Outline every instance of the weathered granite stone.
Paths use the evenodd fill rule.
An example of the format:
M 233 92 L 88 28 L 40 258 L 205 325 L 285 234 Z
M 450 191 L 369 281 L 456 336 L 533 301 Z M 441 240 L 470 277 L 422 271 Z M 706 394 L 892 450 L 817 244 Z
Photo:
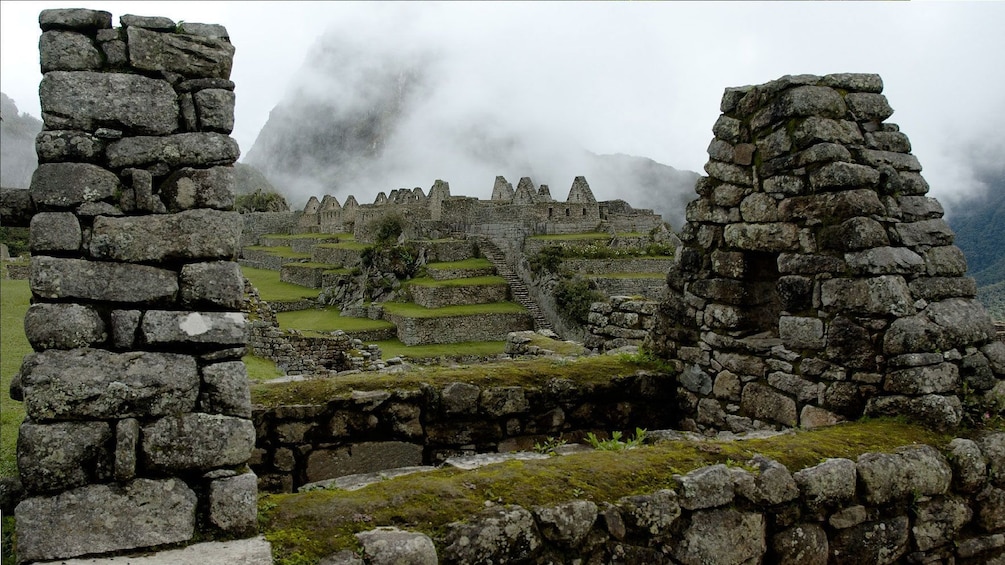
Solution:
M 240 361 L 227 362 L 208 365 L 202 368 L 203 389 L 200 395 L 200 405 L 203 411 L 210 413 L 246 418 L 251 418 L 252 410 L 248 377 L 245 365 Z
M 755 475 L 741 468 L 730 468 L 735 493 L 756 504 L 772 506 L 793 500 L 799 497 L 799 490 L 792 476 L 784 466 L 777 462 L 757 454 L 749 463 L 760 471 Z
M 217 415 L 198 413 L 187 413 L 178 415 L 168 415 L 142 427 L 141 451 L 146 466 L 153 470 L 166 471 L 206 470 L 243 464 L 247 461 L 254 446 L 255 438 L 254 424 L 249 420 Z
M 842 530 L 832 537 L 829 546 L 833 563 L 848 564 L 865 564 L 888 565 L 896 562 L 907 551 L 910 531 L 908 518 L 904 516 L 872 522 L 868 522 Z
M 70 71 L 99 69 L 103 63 L 101 53 L 86 35 L 70 31 L 45 31 L 39 39 L 39 48 L 42 74 L 52 71 Z
M 878 185 L 880 178 L 879 172 L 872 168 L 862 165 L 839 161 L 824 165 L 809 175 L 810 186 L 817 190 L 827 190 L 866 187 L 873 187 Z
M 692 514 L 690 526 L 684 531 L 680 541 L 672 550 L 671 555 L 683 565 L 702 565 L 707 563 L 740 564 L 758 560 L 767 549 L 765 520 L 763 514 L 730 509 L 701 510 Z
M 176 32 L 181 34 L 194 35 L 211 38 L 222 39 L 229 40 L 229 33 L 224 25 L 187 22 L 180 22 L 176 28 Z
M 874 219 L 865 217 L 855 217 L 844 221 L 836 226 L 826 227 L 821 230 L 821 247 L 843 251 L 853 251 L 862 250 L 889 245 L 889 240 L 885 228 Z
M 32 253 L 41 254 L 45 252 L 76 252 L 81 246 L 82 234 L 79 222 L 74 214 L 65 212 L 39 212 L 32 217 L 30 225 L 30 237 L 29 242 Z
M 148 344 L 193 344 L 216 345 L 242 345 L 247 343 L 249 328 L 244 314 L 239 312 L 199 312 L 150 310 L 143 316 L 140 331 Z
M 31 197 L 36 206 L 67 208 L 75 207 L 85 202 L 94 202 L 111 199 L 121 187 L 118 177 L 113 173 L 95 165 L 83 163 L 42 163 L 33 173 L 30 191 Z
M 444 387 L 441 394 L 442 406 L 445 414 L 473 414 L 477 412 L 478 406 L 478 399 L 481 392 L 481 389 L 475 385 L 458 382 L 448 384 Z
M 855 151 L 857 160 L 873 167 L 880 168 L 884 168 L 888 167 L 898 171 L 906 171 L 919 172 L 922 168 L 917 158 L 913 155 L 896 152 L 875 150 L 873 149 L 857 149 Z
M 598 508 L 596 504 L 587 500 L 576 500 L 552 506 L 535 507 L 532 510 L 540 531 L 545 539 L 563 546 L 572 548 L 578 546 L 590 532 L 598 516 Z
M 159 214 L 151 216 L 119 217 L 99 217 L 95 219 L 90 244 L 91 255 L 96 258 L 132 262 L 157 262 L 180 259 L 193 260 L 233 259 L 237 254 L 243 222 L 238 213 L 199 209 L 186 211 L 175 214 Z
M 915 222 L 895 224 L 891 232 L 900 244 L 911 247 L 926 246 L 944 246 L 953 245 L 954 235 L 946 222 L 942 219 L 930 219 Z
M 739 143 L 741 140 L 740 134 L 741 122 L 737 119 L 722 115 L 717 120 L 713 126 L 712 130 L 715 137 L 730 143 Z
M 985 484 L 987 477 L 987 461 L 976 442 L 972 440 L 963 438 L 955 438 L 947 445 L 947 460 L 953 472 L 953 481 L 952 485 L 955 490 L 962 493 L 972 493 L 981 489 Z
M 907 248 L 899 247 L 876 247 L 864 251 L 848 253 L 844 256 L 846 262 L 855 274 L 862 275 L 915 274 L 923 272 L 926 268 L 926 261 L 921 256 Z
M 912 532 L 918 551 L 928 551 L 952 542 L 957 539 L 957 535 L 965 524 L 969 523 L 973 515 L 973 511 L 969 508 L 964 500 L 958 497 L 948 496 L 918 502 L 915 507 L 915 518 Z
M 361 442 L 340 449 L 316 449 L 307 456 L 306 472 L 308 483 L 337 477 L 403 467 L 420 466 L 423 461 L 423 449 L 421 445 L 407 442 L 393 441 Z
M 105 73 L 86 71 L 52 71 L 44 75 L 39 88 L 42 116 L 47 129 L 63 129 L 93 131 L 98 127 L 110 124 L 143 135 L 162 135 L 174 132 L 177 128 L 179 107 L 175 93 L 166 81 L 156 80 L 135 74 Z
M 175 172 L 160 185 L 159 194 L 169 211 L 176 212 L 198 207 L 228 210 L 233 208 L 235 199 L 235 183 L 233 167 L 213 167 L 206 169 L 195 169 L 186 167 Z
M 134 418 L 125 418 L 118 421 L 115 426 L 115 445 L 113 475 L 116 481 L 122 482 L 130 480 L 135 477 L 136 472 L 140 430 L 139 422 Z
M 123 28 L 133 27 L 137 27 L 151 30 L 173 32 L 176 27 L 176 23 L 171 19 L 166 17 L 152 16 L 141 16 L 130 14 L 120 16 L 120 23 Z
M 996 340 L 980 348 L 981 353 L 985 355 L 994 373 L 1001 377 L 1005 377 L 1005 342 Z
M 789 528 L 773 535 L 771 547 L 777 558 L 778 565 L 827 565 L 829 552 L 829 547 L 826 533 L 820 526 L 815 524 L 803 523 Z
M 893 114 L 893 110 L 884 95 L 876 93 L 849 93 L 843 98 L 848 107 L 849 112 L 855 117 L 856 121 L 882 121 L 888 118 Z
M 929 446 L 910 446 L 899 448 L 895 454 L 873 453 L 862 454 L 858 459 L 857 470 L 859 480 L 863 487 L 864 497 L 867 502 L 878 505 L 919 495 L 941 495 L 948 491 L 952 477 L 952 471 L 945 459 L 938 451 Z
M 763 180 L 763 189 L 766 193 L 773 194 L 781 194 L 789 196 L 802 194 L 806 188 L 806 181 L 801 177 L 786 175 L 778 175 Z
M 678 500 L 681 507 L 688 510 L 702 509 L 725 505 L 732 501 L 734 496 L 732 478 L 726 465 L 720 464 L 699 468 L 681 477 L 674 477 L 677 485 Z
M 236 161 L 241 154 L 236 141 L 224 134 L 208 132 L 191 132 L 165 136 L 141 136 L 125 138 L 110 144 L 106 151 L 109 166 L 114 168 L 143 167 L 162 163 L 171 168 L 190 167 L 207 167 L 221 165 L 229 165 Z
M 967 277 L 918 277 L 910 282 L 909 286 L 915 297 L 931 302 L 948 298 L 959 297 L 972 298 L 976 296 L 977 288 L 976 283 L 973 278 Z
M 139 69 L 154 71 L 167 71 L 191 77 L 229 78 L 233 63 L 234 47 L 227 40 L 195 35 L 167 33 L 158 33 L 131 26 L 127 31 L 130 64 Z
M 142 312 L 138 310 L 113 310 L 111 315 L 113 342 L 114 347 L 120 349 L 132 349 L 135 342 L 137 330 L 142 316 Z
M 617 501 L 617 506 L 621 509 L 621 514 L 629 528 L 640 531 L 655 537 L 659 537 L 667 535 L 674 521 L 680 516 L 681 512 L 677 494 L 673 490 L 663 489 L 650 494 L 625 497 Z
M 794 224 L 781 222 L 758 224 L 735 223 L 727 225 L 724 232 L 725 241 L 729 245 L 736 248 L 751 251 L 777 252 L 788 251 L 794 251 L 798 249 L 798 228 Z
M 112 28 L 112 17 L 110 12 L 79 8 L 63 9 L 45 9 L 40 12 L 38 21 L 42 30 L 47 31 L 57 29 L 63 29 L 85 31 L 90 31 Z
M 981 352 L 977 352 L 964 356 L 960 363 L 960 370 L 961 376 L 966 384 L 971 390 L 982 391 L 993 388 L 998 381 L 997 380 L 986 357 Z
M 780 316 L 778 323 L 779 337 L 784 341 L 786 346 L 793 350 L 804 349 L 819 349 L 824 347 L 824 328 L 823 321 L 817 318 L 786 316 Z
M 801 490 L 804 502 L 809 510 L 815 513 L 821 510 L 837 507 L 852 499 L 855 495 L 857 474 L 855 463 L 847 459 L 828 459 L 818 465 L 804 469 L 793 474 L 793 478 Z
M 442 561 L 462 565 L 473 565 L 483 563 L 507 563 L 518 562 L 529 558 L 542 543 L 533 518 L 530 512 L 518 506 L 503 506 L 483 511 L 465 522 L 455 522 L 447 525 L 447 532 L 444 537 Z
M 24 318 L 24 326 L 25 334 L 29 342 L 36 351 L 48 349 L 71 349 L 99 344 L 106 340 L 107 332 L 104 322 L 93 307 L 70 303 L 36 303 L 29 307 Z
M 26 358 L 21 370 L 21 380 L 25 395 L 25 410 L 33 421 L 88 419 L 108 419 L 126 417 L 152 417 L 194 409 L 199 386 L 199 380 L 194 358 L 184 355 L 150 352 L 114 353 L 98 349 L 75 349 L 67 351 L 51 349 Z
M 222 262 L 190 263 L 182 267 L 180 277 L 180 294 L 183 305 L 193 307 L 210 305 L 235 310 L 240 309 L 244 299 L 244 290 L 243 277 L 239 265 L 235 262 Z
M 901 317 L 892 323 L 884 336 L 883 345 L 884 353 L 891 356 L 919 352 L 927 352 L 941 350 L 946 342 L 942 328 L 924 316 L 918 316 Z
M 955 391 L 959 384 L 959 370 L 956 364 L 950 363 L 943 363 L 936 365 L 911 368 L 888 372 L 883 389 L 894 393 L 915 395 Z
M 857 279 L 837 278 L 825 281 L 821 285 L 821 302 L 824 308 L 833 311 L 842 311 L 850 314 L 908 316 L 915 313 L 913 302 L 908 286 L 903 277 L 896 275 L 884 275 L 866 279 Z
M 492 387 L 484 389 L 481 393 L 480 404 L 481 409 L 488 415 L 497 417 L 526 411 L 529 407 L 523 387 Z
M 52 497 L 35 497 L 24 500 L 16 509 L 18 552 L 19 559 L 29 561 L 71 557 L 86 554 L 101 553 L 187 541 L 193 537 L 195 524 L 196 496 L 180 479 L 157 480 L 137 479 L 125 485 L 94 484 L 65 491 Z
M 1005 547 L 1005 534 L 994 534 L 985 536 L 975 537 L 956 541 L 957 554 L 963 558 L 969 558 L 977 556 L 981 554 Z
M 381 527 L 376 529 L 355 534 L 369 563 L 376 565 L 436 565 L 438 561 L 436 550 L 432 540 L 424 534 L 404 531 L 393 527 Z
M 988 464 L 988 476 L 991 481 L 997 485 L 1001 486 L 1005 486 L 1005 433 L 999 432 L 988 434 L 978 438 L 977 442 Z
M 999 532 L 1005 528 L 1005 490 L 991 486 L 987 486 L 975 497 L 976 503 L 974 517 L 975 524 L 982 530 L 986 532 L 993 533 Z
M 34 493 L 63 490 L 83 485 L 90 482 L 109 478 L 111 465 L 111 456 L 108 446 L 111 436 L 111 430 L 107 422 L 62 422 L 50 424 L 36 424 L 25 420 L 19 428 L 17 447 L 17 462 L 21 480 L 25 488 Z
M 257 491 L 258 479 L 254 473 L 250 472 L 235 476 L 216 479 L 210 482 L 209 489 L 209 519 L 212 524 L 228 533 L 237 534 L 249 534 L 255 532 L 257 525 Z
M 176 274 L 171 271 L 143 265 L 124 264 L 59 258 L 43 256 L 34 256 L 31 261 L 30 280 L 32 291 L 38 296 L 45 298 L 77 298 L 102 301 L 146 303 L 173 299 L 178 289 Z
M 198 112 L 200 131 L 213 131 L 228 134 L 234 129 L 234 115 L 235 95 L 233 91 L 221 89 L 206 89 L 197 91 L 193 96 L 194 103 Z
M 691 391 L 703 395 L 707 395 L 712 391 L 713 383 L 711 378 L 701 367 L 696 364 L 691 364 L 680 376 L 679 381 L 682 386 Z
M 811 429 L 819 427 L 831 426 L 845 420 L 831 411 L 811 405 L 805 405 L 800 412 L 800 427 L 807 429 Z
M 918 421 L 925 422 L 938 429 L 945 430 L 951 429 L 959 425 L 962 420 L 963 411 L 960 399 L 956 396 L 945 396 L 933 394 L 916 397 L 912 397 L 896 395 L 870 398 L 866 405 L 865 414 L 872 416 L 888 416 L 905 415 Z
M 944 340 L 940 349 L 964 348 L 970 344 L 984 343 L 993 339 L 995 335 L 994 324 L 984 307 L 976 299 L 956 298 L 952 298 L 929 304 L 924 313 L 931 321 L 942 328 Z
M 797 426 L 797 411 L 795 401 L 789 397 L 779 393 L 769 387 L 759 383 L 748 383 L 744 388 L 740 406 L 743 413 L 757 419 L 779 423 L 791 427 Z
M 818 143 L 800 152 L 795 155 L 795 163 L 797 167 L 806 167 L 817 164 L 835 162 L 833 161 L 846 162 L 852 161 L 852 156 L 849 150 L 842 145 L 834 143 Z
M 355 551 L 349 550 L 343 550 L 323 558 L 319 563 L 319 565 L 365 565 L 363 560 Z

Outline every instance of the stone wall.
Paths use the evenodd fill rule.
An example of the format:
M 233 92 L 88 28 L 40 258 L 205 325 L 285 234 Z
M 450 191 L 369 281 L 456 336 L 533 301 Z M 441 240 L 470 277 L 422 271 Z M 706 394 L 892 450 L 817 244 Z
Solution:
M 258 441 L 252 465 L 264 490 L 287 492 L 307 483 L 345 475 L 422 464 L 437 464 L 454 455 L 531 449 L 534 443 L 560 436 L 579 439 L 588 431 L 633 430 L 637 427 L 656 429 L 677 425 L 678 414 L 674 408 L 675 382 L 671 376 L 643 373 L 614 378 L 609 383 L 582 385 L 566 379 L 554 379 L 539 387 L 482 387 L 457 381 L 441 388 L 425 386 L 418 390 L 357 391 L 318 405 L 285 406 L 254 409 Z
M 658 310 L 658 302 L 636 299 L 630 296 L 612 296 L 608 302 L 597 302 L 592 304 L 588 316 L 587 333 L 583 344 L 590 349 L 597 349 L 602 352 L 626 346 L 642 346 L 651 336 L 652 331 L 656 324 L 656 317 Z
M 257 479 L 245 467 L 255 442 L 247 375 L 242 360 L 248 331 L 241 311 L 243 280 L 236 261 L 243 222 L 234 207 L 232 163 L 239 157 L 238 145 L 228 136 L 233 126 L 234 84 L 228 80 L 234 51 L 223 26 L 174 22 L 166 18 L 121 16 L 122 27 L 113 29 L 111 13 L 81 9 L 42 10 L 40 98 L 44 128 L 35 141 L 39 160 L 29 191 L 36 210 L 30 224 L 32 305 L 25 316 L 25 333 L 35 352 L 24 359 L 14 391 L 22 396 L 27 416 L 19 430 L 17 466 L 28 496 L 16 508 L 17 551 L 20 561 L 46 560 L 180 543 L 219 532 L 229 536 L 253 533 L 256 529 Z
M 598 275 L 616 273 L 666 273 L 674 263 L 672 258 L 629 258 L 607 259 L 583 259 L 569 258 L 562 260 L 562 267 L 572 272 L 588 275 Z M 648 242 L 640 242 L 639 247 L 643 246 Z
M 466 285 L 446 286 L 433 286 L 417 284 L 412 284 L 407 286 L 413 302 L 426 308 L 438 308 L 448 306 L 492 303 L 509 300 L 509 287 L 504 281 L 497 284 Z
M 404 345 L 445 344 L 472 341 L 504 341 L 509 332 L 533 329 L 533 320 L 529 312 L 463 315 L 459 316 L 417 317 L 408 317 L 389 313 L 385 311 L 384 318 L 397 326 L 397 337 Z
M 352 348 L 352 338 L 344 333 L 327 337 L 305 336 L 296 332 L 281 329 L 265 322 L 255 321 L 251 323 L 251 330 L 248 346 L 252 354 L 271 360 L 276 363 L 278 369 L 289 375 L 312 375 L 321 376 L 355 368 L 349 353 Z
M 607 296 L 637 296 L 649 299 L 658 299 L 666 292 L 665 276 L 659 275 L 643 277 L 639 276 L 629 277 L 607 277 L 601 276 L 587 276 L 596 286 L 596 289 Z
M 760 456 L 739 465 L 712 465 L 676 477 L 672 488 L 622 498 L 611 505 L 576 498 L 559 504 L 529 508 L 512 505 L 492 505 L 466 520 L 449 524 L 434 543 L 423 534 L 392 531 L 403 543 L 389 544 L 380 529 L 357 535 L 367 554 L 380 550 L 386 562 L 419 562 L 420 549 L 424 562 L 470 565 L 481 563 L 677 563 L 687 565 L 714 563 L 773 563 L 791 565 L 923 563 L 987 564 L 1005 561 L 1005 433 L 977 440 L 955 438 L 944 453 L 927 445 L 904 446 L 892 453 L 865 453 L 856 459 L 828 459 L 815 466 L 792 473 L 776 461 Z
M 682 389 L 699 428 L 741 430 L 781 426 L 814 426 L 863 415 L 905 415 L 944 429 L 962 422 L 964 393 L 973 414 L 993 410 L 1005 392 L 1005 345 L 995 340 L 991 317 L 976 300 L 974 279 L 965 277 L 966 262 L 936 200 L 925 196 L 929 188 L 907 137 L 885 119 L 892 114 L 878 74 L 792 75 L 764 85 L 725 89 L 704 176 L 695 186 L 699 197 L 688 205 L 682 247 L 668 276 L 669 298 L 660 313 L 656 344 L 661 355 L 680 364 Z
M 296 222 L 299 213 L 295 212 L 252 212 L 241 214 L 244 223 L 242 233 L 241 248 L 259 244 L 260 235 L 271 234 L 285 234 L 290 232 L 291 228 Z

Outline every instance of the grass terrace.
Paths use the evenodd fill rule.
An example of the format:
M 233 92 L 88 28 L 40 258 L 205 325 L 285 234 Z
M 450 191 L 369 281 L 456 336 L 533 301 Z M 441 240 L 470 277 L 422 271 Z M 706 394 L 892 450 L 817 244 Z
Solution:
M 393 324 L 383 320 L 373 320 L 366 318 L 344 317 L 340 315 L 340 310 L 334 306 L 321 309 L 311 309 L 277 313 L 277 319 L 281 328 L 286 330 L 293 329 L 302 331 L 327 332 L 342 330 L 350 334 L 354 331 L 393 328 Z
M 480 269 L 493 267 L 492 263 L 487 258 L 472 258 L 459 261 L 427 263 L 426 267 L 445 270 Z
M 279 247 L 257 246 L 249 246 L 244 249 L 252 251 L 261 251 L 277 257 L 296 259 L 310 259 L 310 253 L 294 252 L 291 247 Z
M 241 266 L 241 270 L 244 275 L 255 287 L 259 292 L 262 299 L 268 302 L 282 302 L 295 301 L 306 298 L 310 299 L 317 298 L 319 290 L 281 281 L 279 271 Z
M 390 314 L 416 318 L 463 316 L 483 314 L 502 314 L 525 313 L 526 309 L 521 305 L 511 302 L 500 302 L 481 304 L 451 306 L 431 309 L 420 306 L 414 303 L 400 303 L 388 302 L 383 304 L 384 310 Z
M 413 279 L 404 284 L 409 285 L 431 287 L 450 287 L 473 286 L 483 286 L 506 285 L 507 283 L 502 277 L 496 276 L 481 276 L 477 277 L 438 280 L 428 277 L 424 277 Z
M 487 357 L 499 355 L 505 352 L 506 341 L 465 342 L 446 344 L 437 344 L 408 346 L 403 344 L 399 339 L 371 342 L 378 345 L 382 352 L 382 356 L 385 360 L 394 357 L 403 357 L 417 360 L 442 358 L 447 359 L 469 356 Z
M 373 247 L 373 244 L 360 243 L 353 240 L 346 241 L 342 240 L 337 243 L 321 243 L 316 246 L 320 248 L 341 249 L 361 251 Z

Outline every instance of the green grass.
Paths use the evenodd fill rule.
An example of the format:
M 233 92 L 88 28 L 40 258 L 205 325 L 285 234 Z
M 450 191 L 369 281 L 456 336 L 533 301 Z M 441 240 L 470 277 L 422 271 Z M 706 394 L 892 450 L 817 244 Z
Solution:
M 353 234 L 341 233 L 334 234 L 324 233 L 302 233 L 300 234 L 266 234 L 259 237 L 264 238 L 286 240 L 317 239 L 327 239 L 350 240 L 354 239 Z
M 328 271 L 339 270 L 343 268 L 338 265 L 324 263 L 308 262 L 298 263 L 289 263 L 284 265 L 284 267 L 289 268 L 321 269 Z M 348 272 L 348 269 L 343 269 L 347 272 Z
M 506 285 L 506 281 L 502 277 L 491 275 L 493 276 L 485 276 L 442 280 L 438 280 L 427 277 L 415 278 L 405 284 L 412 285 L 430 287 L 448 287 L 471 286 L 483 286 Z
M 471 258 L 460 261 L 442 262 L 427 263 L 426 267 L 435 269 L 446 270 L 480 269 L 493 267 L 492 263 L 487 258 Z
M 361 251 L 373 247 L 372 244 L 361 243 L 353 241 L 341 241 L 337 243 L 329 243 L 319 244 L 315 247 L 321 248 L 336 249 L 343 249 Z
M 611 234 L 603 232 L 588 232 L 590 233 L 562 234 L 536 235 L 527 238 L 533 240 L 554 241 L 570 241 L 611 239 Z
M 246 366 L 249 378 L 253 382 L 257 382 L 264 381 L 283 376 L 283 374 L 276 366 L 272 360 L 252 355 L 246 355 L 242 359 Z
M 9 476 L 16 475 L 16 441 L 19 426 L 25 415 L 23 405 L 9 398 L 8 391 L 13 375 L 19 371 L 23 357 L 33 351 L 24 334 L 23 321 L 31 295 L 28 280 L 1 280 L 0 285 L 0 343 L 0 476 Z
M 355 491 L 325 491 L 263 496 L 260 500 L 260 516 L 266 538 L 272 541 L 277 564 L 311 562 L 339 550 L 357 548 L 353 534 L 380 525 L 391 525 L 439 538 L 446 530 L 446 525 L 478 513 L 489 499 L 530 508 L 539 505 L 550 505 L 578 498 L 598 503 L 614 503 L 622 497 L 653 492 L 661 488 L 676 488 L 674 476 L 708 465 L 746 463 L 756 452 L 775 459 L 793 471 L 817 464 L 825 457 L 855 458 L 865 452 L 889 452 L 902 445 L 922 443 L 943 447 L 949 438 L 912 425 L 875 420 L 777 436 L 769 439 L 738 442 L 673 442 L 623 451 L 599 451 L 533 461 L 515 461 L 470 471 L 444 469 L 383 481 Z
M 374 342 L 381 348 L 383 358 L 388 359 L 394 357 L 405 357 L 413 359 L 448 358 L 455 358 L 465 356 L 479 356 L 484 357 L 502 354 L 505 350 L 506 341 L 467 342 L 444 344 L 438 344 L 407 346 L 395 339 Z
M 363 330 L 383 329 L 394 327 L 392 323 L 382 320 L 373 320 L 365 318 L 341 317 L 339 308 L 333 307 L 329 307 L 322 309 L 316 309 L 282 312 L 276 314 L 281 329 L 293 329 L 305 331 L 328 332 L 339 330 L 349 332 Z
M 319 290 L 280 281 L 280 272 L 269 270 L 241 266 L 241 270 L 244 275 L 260 293 L 262 299 L 268 302 L 277 302 L 294 301 L 306 298 L 317 298 Z
M 248 246 L 243 249 L 254 251 L 261 251 L 277 257 L 295 259 L 308 259 L 311 257 L 310 253 L 297 252 L 293 251 L 291 247 L 279 247 L 257 246 Z
M 522 306 L 511 302 L 500 302 L 470 305 L 461 305 L 438 308 L 426 308 L 413 303 L 400 303 L 388 302 L 383 305 L 385 311 L 392 314 L 416 318 L 425 318 L 459 316 L 465 316 L 483 314 L 502 314 L 525 313 L 528 311 Z

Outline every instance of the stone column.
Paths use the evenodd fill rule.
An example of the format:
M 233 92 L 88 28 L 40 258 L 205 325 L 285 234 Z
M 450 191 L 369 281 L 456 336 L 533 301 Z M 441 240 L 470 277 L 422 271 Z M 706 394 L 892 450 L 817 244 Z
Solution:
M 20 429 L 17 453 L 19 471 L 28 496 L 16 509 L 18 554 L 21 561 L 55 559 L 172 544 L 222 533 L 232 537 L 255 531 L 258 482 L 246 465 L 255 441 L 247 376 L 242 360 L 247 339 L 246 320 L 242 314 L 243 280 L 237 262 L 242 221 L 234 210 L 233 167 L 240 150 L 232 137 L 235 84 L 229 80 L 234 51 L 224 26 L 173 22 L 168 18 L 124 15 L 115 29 L 109 12 L 80 9 L 53 9 L 39 14 L 42 81 L 39 90 L 44 127 L 36 142 L 39 164 L 29 190 L 36 212 L 30 223 L 32 305 L 25 318 L 25 332 L 35 351 L 24 360 L 19 377 L 27 417 Z

